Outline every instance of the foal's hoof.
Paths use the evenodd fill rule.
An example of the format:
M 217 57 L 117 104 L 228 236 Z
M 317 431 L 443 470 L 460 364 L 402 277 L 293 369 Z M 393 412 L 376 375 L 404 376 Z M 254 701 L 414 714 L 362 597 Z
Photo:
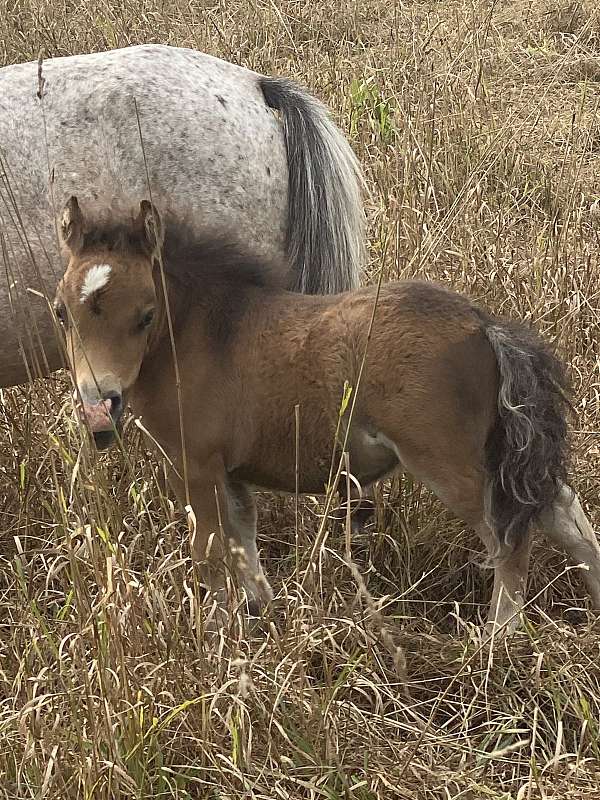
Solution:
M 269 630 L 270 624 L 269 618 L 265 616 L 264 609 L 259 603 L 253 601 L 248 604 L 248 614 L 246 618 L 246 632 L 249 637 L 265 638 Z
M 503 622 L 495 620 L 488 620 L 484 628 L 483 635 L 483 640 L 484 644 L 488 644 L 494 641 L 502 640 L 518 631 L 521 626 L 520 615 L 514 615 Z

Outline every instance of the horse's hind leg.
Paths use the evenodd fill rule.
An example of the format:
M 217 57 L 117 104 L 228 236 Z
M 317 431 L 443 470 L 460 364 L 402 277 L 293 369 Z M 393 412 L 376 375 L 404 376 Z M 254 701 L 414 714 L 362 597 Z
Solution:
M 449 452 L 444 453 L 440 447 L 439 458 L 435 459 L 433 451 L 427 460 L 423 459 L 419 463 L 415 458 L 407 464 L 408 470 L 432 489 L 442 502 L 468 525 L 475 529 L 486 548 L 494 566 L 494 581 L 492 597 L 488 613 L 487 632 L 501 635 L 516 629 L 519 624 L 519 612 L 523 607 L 526 590 L 530 551 L 530 533 L 524 534 L 517 548 L 512 552 L 503 552 L 493 531 L 485 521 L 484 497 L 485 493 L 485 473 L 478 465 L 475 457 L 465 456 L 462 460 L 453 459 Z
M 578 497 L 569 486 L 563 485 L 552 506 L 540 515 L 538 523 L 542 531 L 558 546 L 566 552 L 573 564 L 585 564 L 587 569 L 582 570 L 582 576 L 591 597 L 594 607 L 600 610 L 600 545 L 592 527 L 582 508 Z
M 257 515 L 256 504 L 251 492 L 245 484 L 228 480 L 227 486 L 227 513 L 229 533 L 234 537 L 235 543 L 242 551 L 237 559 L 236 569 L 241 583 L 247 594 L 249 609 L 252 614 L 257 614 L 264 603 L 272 599 L 273 595 L 271 587 L 265 576 L 259 559 L 256 541 Z
M 516 549 L 508 555 L 497 555 L 498 541 L 490 527 L 486 522 L 481 522 L 476 528 L 477 533 L 485 545 L 494 564 L 494 579 L 493 592 L 488 614 L 487 627 L 487 632 L 490 636 L 496 631 L 501 634 L 513 632 L 519 627 L 519 613 L 524 606 L 527 587 L 528 570 L 531 547 L 531 536 L 529 532 L 524 535 Z

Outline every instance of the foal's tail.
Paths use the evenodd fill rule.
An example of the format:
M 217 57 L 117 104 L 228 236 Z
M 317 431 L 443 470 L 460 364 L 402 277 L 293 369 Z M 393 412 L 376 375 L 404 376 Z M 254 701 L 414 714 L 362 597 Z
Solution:
M 486 444 L 486 454 L 488 478 L 487 515 L 501 546 L 516 547 L 536 517 L 553 502 L 566 478 L 568 454 L 567 423 L 569 384 L 562 364 L 535 334 L 519 324 L 487 320 L 486 333 L 495 354 L 500 374 L 497 406 L 498 412 L 497 420 Z
M 364 264 L 365 244 L 365 221 L 361 193 L 364 182 L 358 161 L 345 137 L 332 121 L 326 109 L 320 102 L 289 80 L 261 76 L 260 85 L 267 105 L 281 113 L 288 163 L 288 215 L 287 250 L 295 275 L 294 290 L 305 293 L 327 294 L 340 292 L 357 287 Z

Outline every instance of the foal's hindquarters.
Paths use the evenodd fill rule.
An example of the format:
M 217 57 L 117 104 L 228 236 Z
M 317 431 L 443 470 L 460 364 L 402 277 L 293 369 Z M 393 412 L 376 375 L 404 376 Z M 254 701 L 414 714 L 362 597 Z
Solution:
M 464 299 L 438 287 L 417 282 L 396 285 L 383 292 L 365 366 L 365 381 L 360 391 L 349 438 L 351 469 L 366 485 L 389 469 L 391 460 L 426 484 L 446 506 L 479 534 L 494 565 L 494 589 L 488 617 L 488 632 L 514 630 L 525 600 L 532 525 L 538 523 L 553 542 L 565 549 L 574 563 L 586 565 L 583 575 L 595 607 L 600 608 L 600 545 L 575 493 L 563 482 L 566 466 L 566 407 L 563 368 L 536 336 L 521 326 L 495 321 Z M 351 318 L 365 312 L 351 303 L 346 315 Z M 359 334 L 356 344 L 361 353 L 366 343 Z
M 566 551 L 573 563 L 585 565 L 583 576 L 595 607 L 600 609 L 600 545 L 575 493 L 563 482 L 567 463 L 564 379 L 561 366 L 536 336 L 521 326 L 494 321 L 459 296 L 432 285 L 408 282 L 383 295 L 369 349 L 365 371 L 365 384 L 361 389 L 349 438 L 351 470 L 367 484 L 386 470 L 393 454 L 397 464 L 427 485 L 449 509 L 479 534 L 494 565 L 494 588 L 488 616 L 488 632 L 507 632 L 517 627 L 526 592 L 532 525 L 537 523 L 552 541 Z M 394 330 L 394 337 L 382 335 L 385 330 Z M 366 343 L 359 337 L 360 349 Z

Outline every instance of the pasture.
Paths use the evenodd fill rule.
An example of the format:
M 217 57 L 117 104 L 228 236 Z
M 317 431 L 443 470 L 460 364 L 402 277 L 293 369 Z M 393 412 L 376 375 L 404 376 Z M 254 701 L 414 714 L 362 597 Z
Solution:
M 489 652 L 480 641 L 492 576 L 475 535 L 463 529 L 426 490 L 405 475 L 378 488 L 375 528 L 353 536 L 323 520 L 322 500 L 262 498 L 258 530 L 263 559 L 274 589 L 277 620 L 262 636 L 248 636 L 242 616 L 210 643 L 204 636 L 197 574 L 189 558 L 188 529 L 193 523 L 165 490 L 164 471 L 133 421 L 126 426 L 126 454 L 98 455 L 81 439 L 64 373 L 29 386 L 2 391 L 0 411 L 0 799 L 246 798 L 567 800 L 600 796 L 600 624 L 591 613 L 580 576 L 542 539 L 534 547 L 524 628 Z M 64 3 L 0 0 L 0 64 L 98 50 L 151 41 L 194 47 L 269 74 L 295 77 L 328 104 L 361 161 L 368 182 L 369 279 L 428 276 L 465 292 L 492 311 L 532 321 L 566 359 L 574 383 L 573 482 L 597 531 L 600 525 L 600 13 L 595 2 L 561 0 L 383 3 L 246 1 L 209 4 L 172 2 Z

